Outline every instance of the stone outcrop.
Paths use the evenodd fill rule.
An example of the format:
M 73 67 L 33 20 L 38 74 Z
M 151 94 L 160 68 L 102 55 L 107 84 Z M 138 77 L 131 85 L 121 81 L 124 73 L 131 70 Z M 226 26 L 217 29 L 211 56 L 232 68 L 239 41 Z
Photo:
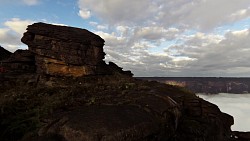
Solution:
M 10 72 L 19 73 L 35 73 L 36 69 L 35 62 L 35 57 L 33 53 L 32 53 L 28 50 L 17 50 L 6 59 L 1 61 L 2 65 L 6 72 L 12 73 Z
M 7 59 L 12 53 L 8 51 L 2 47 L 0 45 L 0 61 L 3 60 Z
M 38 76 L 36 74 L 36 70 L 35 59 L 34 54 L 27 50 L 17 50 L 8 57 L 3 60 L 0 61 L 1 65 L 0 63 L 0 93 L 6 89 L 11 89 L 14 87 L 13 86 L 22 84 L 23 85 L 28 84 L 28 85 L 32 83 L 32 84 L 37 83 Z
M 25 71 L 21 71 L 15 74 L 22 77 L 13 77 L 13 73 L 8 74 L 13 78 L 9 87 L 0 82 L 0 105 L 1 109 L 0 116 L 0 141 L 16 140 L 29 141 L 46 141 L 50 140 L 57 141 L 157 141 L 234 141 L 238 137 L 243 139 L 248 138 L 248 134 L 233 133 L 230 128 L 233 123 L 233 117 L 227 114 L 221 112 L 217 106 L 197 97 L 195 94 L 173 86 L 151 81 L 145 81 L 134 79 L 130 71 L 123 71 L 122 68 L 111 62 L 107 64 L 103 61 L 104 55 L 103 49 L 104 41 L 98 36 L 86 30 L 77 28 L 38 23 L 29 26 L 22 39 L 29 47 L 28 51 L 17 51 L 4 62 L 9 65 L 10 73 L 20 69 Z M 26 82 L 35 83 L 35 85 L 29 85 L 15 82 Z M 25 67 L 24 62 L 30 65 Z M 35 65 L 35 69 L 24 69 L 31 68 Z M 32 79 L 26 79 L 28 75 Z
M 175 87 L 155 82 L 149 82 L 131 79 L 102 77 L 91 77 L 91 79 L 85 80 L 87 77 L 83 79 L 74 79 L 70 81 L 62 78 L 62 83 L 69 83 L 62 86 L 58 85 L 54 87 L 42 87 L 38 89 L 27 89 L 26 91 L 20 90 L 17 96 L 23 97 L 21 93 L 33 95 L 39 95 L 39 98 L 35 100 L 36 106 L 28 104 L 29 98 L 25 103 L 24 111 L 31 106 L 33 111 L 38 109 L 42 127 L 38 128 L 34 135 L 26 135 L 22 141 L 26 141 L 49 140 L 57 137 L 56 141 L 82 141 L 118 141 L 116 140 L 125 141 L 166 141 L 191 141 L 195 140 L 200 141 L 204 140 L 209 141 L 231 141 L 232 134 L 230 127 L 233 123 L 233 117 L 227 114 L 221 112 L 217 106 L 212 104 L 197 97 L 194 94 L 183 91 Z M 48 114 L 44 114 L 41 110 L 48 110 Z
M 49 24 L 41 23 L 37 23 L 28 26 L 27 31 L 24 35 L 21 40 L 24 43 L 28 45 L 30 51 L 35 54 L 37 69 L 37 74 L 45 74 L 55 76 L 68 76 L 79 77 L 89 75 L 94 75 L 102 73 L 101 69 L 109 69 L 108 64 L 107 66 L 103 60 L 105 55 L 103 51 L 104 41 L 101 37 L 92 33 L 87 30 L 78 28 L 63 26 L 58 26 Z M 105 72 L 108 73 L 109 71 Z

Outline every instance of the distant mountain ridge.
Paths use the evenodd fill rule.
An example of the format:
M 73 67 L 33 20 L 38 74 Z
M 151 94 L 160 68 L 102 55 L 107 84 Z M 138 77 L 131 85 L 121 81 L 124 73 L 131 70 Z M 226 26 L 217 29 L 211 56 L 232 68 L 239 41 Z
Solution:
M 177 86 L 184 87 L 193 92 L 196 93 L 216 94 L 221 93 L 233 93 L 238 94 L 249 93 L 250 91 L 250 78 L 236 78 L 230 77 L 232 78 L 220 77 L 137 77 L 140 79 L 152 81 L 157 81 L 163 83 Z

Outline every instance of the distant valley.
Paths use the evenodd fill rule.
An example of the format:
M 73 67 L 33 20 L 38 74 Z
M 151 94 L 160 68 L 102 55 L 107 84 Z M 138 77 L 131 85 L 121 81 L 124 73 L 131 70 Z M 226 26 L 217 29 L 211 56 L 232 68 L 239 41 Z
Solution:
M 138 77 L 136 78 L 146 80 L 153 81 L 157 81 L 159 82 L 177 86 L 184 87 L 193 92 L 196 93 L 216 94 L 221 93 L 233 93 L 238 94 L 249 93 L 250 91 L 250 78 L 237 78 L 219 77 Z

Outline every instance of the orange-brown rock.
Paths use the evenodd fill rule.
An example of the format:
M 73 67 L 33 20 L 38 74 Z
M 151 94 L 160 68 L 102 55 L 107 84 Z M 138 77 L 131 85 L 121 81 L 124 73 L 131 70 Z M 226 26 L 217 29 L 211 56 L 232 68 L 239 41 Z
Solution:
M 36 57 L 37 72 L 40 74 L 56 75 L 61 76 L 71 76 L 76 77 L 88 75 L 96 74 L 96 68 L 99 63 L 103 62 L 104 57 L 105 53 L 103 51 L 104 40 L 99 36 L 92 33 L 87 30 L 78 28 L 64 26 L 60 26 L 42 23 L 36 23 L 27 27 L 27 31 L 21 40 L 24 43 L 28 45 L 30 51 L 34 53 Z

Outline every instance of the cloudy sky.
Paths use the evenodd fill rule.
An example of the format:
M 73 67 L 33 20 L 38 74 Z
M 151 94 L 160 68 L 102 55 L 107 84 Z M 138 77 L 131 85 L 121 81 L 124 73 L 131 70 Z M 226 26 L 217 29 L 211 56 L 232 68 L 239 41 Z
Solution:
M 115 62 L 126 70 L 131 70 L 137 76 L 221 76 L 250 77 L 250 0 L 130 0 L 132 1 L 124 0 L 0 0 L 0 45 L 11 51 L 15 51 L 18 47 L 24 49 L 28 47 L 21 43 L 20 39 L 25 31 L 27 25 L 36 22 L 43 22 L 73 26 L 87 29 L 99 35 L 106 40 L 105 44 L 106 60 Z

